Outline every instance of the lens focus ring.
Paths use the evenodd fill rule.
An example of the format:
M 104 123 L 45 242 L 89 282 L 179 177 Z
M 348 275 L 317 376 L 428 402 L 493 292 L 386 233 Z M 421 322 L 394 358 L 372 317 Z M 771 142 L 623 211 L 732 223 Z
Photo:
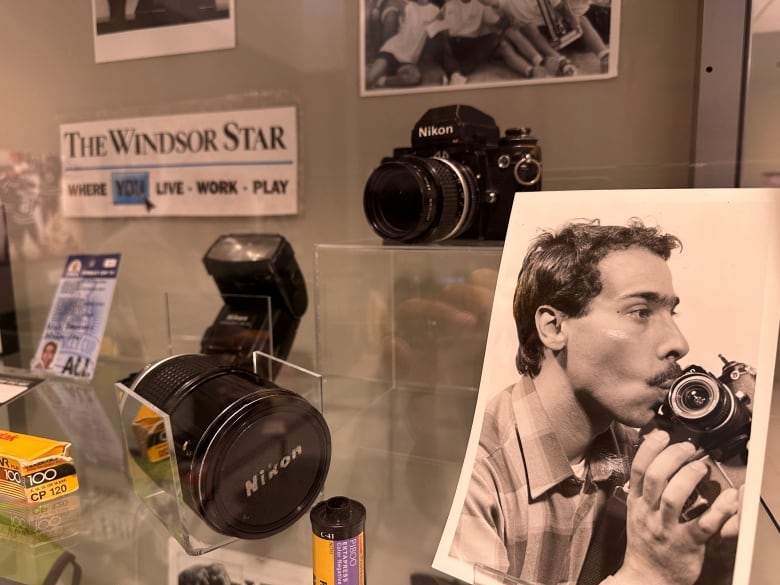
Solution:
M 469 225 L 474 206 L 474 191 L 467 178 L 467 174 L 471 175 L 470 171 L 453 161 L 437 158 L 427 160 L 431 171 L 437 183 L 441 187 L 440 200 L 441 211 L 439 221 L 429 233 L 427 240 L 434 242 L 455 238 Z
M 368 220 L 375 232 L 383 238 L 405 242 L 431 242 L 454 238 L 470 226 L 475 212 L 476 181 L 469 169 L 450 159 L 405 156 L 383 163 L 373 172 L 366 185 L 364 196 L 364 209 Z
M 199 354 L 182 354 L 165 359 L 155 363 L 142 372 L 133 382 L 131 390 L 161 409 L 166 411 L 166 403 L 176 394 L 181 393 L 181 388 L 186 388 L 201 375 L 213 371 L 219 367 L 219 361 L 213 357 Z

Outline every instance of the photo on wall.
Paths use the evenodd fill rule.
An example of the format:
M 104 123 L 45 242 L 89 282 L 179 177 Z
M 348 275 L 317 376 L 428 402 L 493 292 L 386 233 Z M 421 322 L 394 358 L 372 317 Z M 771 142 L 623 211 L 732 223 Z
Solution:
M 92 0 L 93 10 L 95 59 L 98 63 L 231 48 L 235 48 L 235 0 Z
M 29 153 L 16 150 L 0 150 L 0 201 L 5 209 L 8 249 L 0 252 L 2 258 L 29 260 L 56 257 L 83 245 L 82 229 L 63 215 L 61 194 L 62 162 L 58 154 Z
M 746 585 L 757 521 L 780 316 L 778 202 L 769 189 L 625 190 L 617 191 L 523 193 L 516 197 L 499 271 L 475 413 L 460 477 L 433 567 L 469 583 L 491 582 L 480 576 L 498 573 L 528 584 L 595 584 L 618 572 L 622 583 L 642 582 L 652 572 L 659 582 L 710 585 Z
M 360 0 L 361 54 L 361 95 L 366 96 L 512 85 L 567 82 L 610 78 L 617 76 L 620 11 L 620 0 Z

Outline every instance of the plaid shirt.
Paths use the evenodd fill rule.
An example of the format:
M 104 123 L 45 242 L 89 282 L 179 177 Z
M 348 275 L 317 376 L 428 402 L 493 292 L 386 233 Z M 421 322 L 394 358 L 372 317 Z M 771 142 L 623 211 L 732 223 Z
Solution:
M 550 420 L 541 403 L 531 380 L 525 378 L 500 393 L 487 406 L 470 485 L 449 555 L 471 563 L 480 563 L 507 573 L 533 584 L 576 584 L 589 545 L 595 519 L 616 485 L 624 484 L 626 473 L 613 474 L 615 457 L 621 458 L 623 470 L 628 470 L 628 459 L 634 448 L 637 433 L 616 423 L 606 432 L 595 439 L 588 452 L 585 480 L 580 480 L 575 476 L 556 434 L 556 428 L 565 432 L 564 428 Z

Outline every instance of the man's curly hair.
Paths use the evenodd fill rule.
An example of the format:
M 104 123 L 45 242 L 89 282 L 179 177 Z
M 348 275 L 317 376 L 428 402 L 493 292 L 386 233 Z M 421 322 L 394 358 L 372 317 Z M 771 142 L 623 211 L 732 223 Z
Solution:
M 519 372 L 534 377 L 540 372 L 544 348 L 536 329 L 535 314 L 538 306 L 549 305 L 572 317 L 579 317 L 587 312 L 590 301 L 601 292 L 602 284 L 599 263 L 608 253 L 635 247 L 643 248 L 668 261 L 673 250 L 682 248 L 682 243 L 676 236 L 664 233 L 657 227 L 646 227 L 639 219 L 632 219 L 627 226 L 600 225 L 599 220 L 582 220 L 568 223 L 556 231 L 545 231 L 531 242 L 519 273 L 514 297 L 513 310 L 518 335 L 519 347 L 516 361 Z

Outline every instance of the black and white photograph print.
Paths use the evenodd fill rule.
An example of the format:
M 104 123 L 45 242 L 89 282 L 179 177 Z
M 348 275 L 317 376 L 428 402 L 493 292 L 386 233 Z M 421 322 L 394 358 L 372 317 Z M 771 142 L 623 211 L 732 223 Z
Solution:
M 96 63 L 231 48 L 235 48 L 235 15 L 234 0 L 92 0 L 95 29 L 94 40 Z
M 617 73 L 620 9 L 620 0 L 360 0 L 361 50 L 361 95 L 365 96 L 511 85 L 566 82 L 615 77 Z
M 0 258 L 31 260 L 61 255 L 67 250 L 77 249 L 83 245 L 83 235 L 80 226 L 64 217 L 61 207 L 61 187 L 62 165 L 59 155 L 31 153 L 14 150 L 0 150 L 0 202 L 4 206 L 5 224 L 7 228 L 7 237 L 0 238 Z
M 673 585 L 747 585 L 756 531 L 780 317 L 780 202 L 771 189 L 683 189 L 521 193 L 516 197 L 500 265 L 475 413 L 461 474 L 432 567 L 467 582 L 475 582 L 475 570 L 486 567 L 530 585 L 633 585 L 640 582 Z

